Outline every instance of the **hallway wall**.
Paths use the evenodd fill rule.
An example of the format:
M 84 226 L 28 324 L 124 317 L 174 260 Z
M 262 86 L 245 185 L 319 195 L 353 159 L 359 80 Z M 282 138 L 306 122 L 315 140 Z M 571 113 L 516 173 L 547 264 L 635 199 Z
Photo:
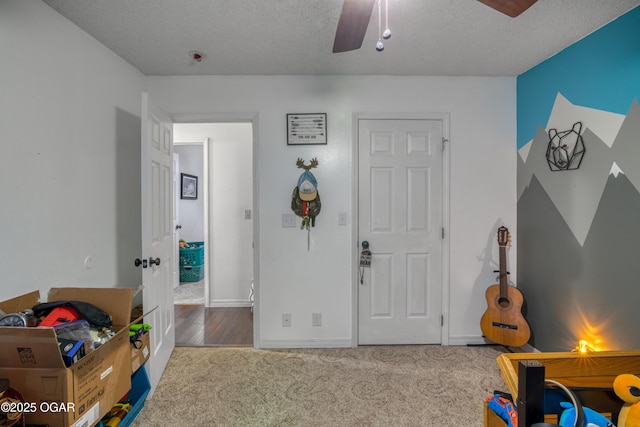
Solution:
M 179 154 L 179 165 L 180 170 L 178 174 L 184 173 L 198 177 L 198 195 L 196 200 L 186 199 L 181 199 L 179 194 L 176 195 L 176 200 L 179 204 L 180 230 L 180 238 L 188 242 L 199 241 L 204 241 L 205 237 L 204 222 L 205 224 L 204 211 L 204 184 L 203 151 L 202 144 L 198 145 L 174 145 L 174 153 Z M 174 138 L 178 139 L 180 135 L 179 125 L 174 125 Z

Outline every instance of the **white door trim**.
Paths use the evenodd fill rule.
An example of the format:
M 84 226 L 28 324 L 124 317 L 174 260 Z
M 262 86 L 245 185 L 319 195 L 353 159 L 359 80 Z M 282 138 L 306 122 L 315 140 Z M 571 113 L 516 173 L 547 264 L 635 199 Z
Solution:
M 423 120 L 441 120 L 443 124 L 443 143 L 442 210 L 444 234 L 442 249 L 442 307 L 443 325 L 441 331 L 441 346 L 449 345 L 449 326 L 450 300 L 449 296 L 450 284 L 450 252 L 450 172 L 449 168 L 450 162 L 450 113 L 394 113 L 372 112 L 357 112 L 352 114 L 352 196 L 352 216 L 354 224 L 352 226 L 352 307 L 352 347 L 358 347 L 359 277 L 359 243 L 358 239 L 359 221 L 358 200 L 359 178 L 359 163 L 358 142 L 359 120 L 381 120 L 385 119 L 398 120 L 404 119 Z
M 179 231 L 177 227 L 179 224 L 179 202 L 176 200 L 180 190 L 180 179 L 178 175 L 179 171 L 179 154 L 173 151 L 173 172 L 174 194 L 172 202 L 173 222 L 173 240 L 174 256 L 173 275 L 174 273 L 173 282 L 173 286 L 174 292 L 180 283 L 179 273 L 180 275 L 179 240 Z
M 259 130 L 259 117 L 258 113 L 242 112 L 236 113 L 204 113 L 182 114 L 172 114 L 171 117 L 175 123 L 252 123 L 253 151 L 252 169 L 254 178 L 253 183 L 253 243 L 254 247 L 253 266 L 254 294 L 253 325 L 253 348 L 261 348 L 260 321 L 260 232 L 259 176 L 259 154 L 258 150 L 259 146 L 258 140 Z

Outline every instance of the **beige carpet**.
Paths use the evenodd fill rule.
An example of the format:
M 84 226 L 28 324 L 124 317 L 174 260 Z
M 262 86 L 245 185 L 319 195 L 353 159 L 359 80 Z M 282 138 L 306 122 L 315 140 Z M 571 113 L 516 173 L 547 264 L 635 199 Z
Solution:
M 251 348 L 176 348 L 154 395 L 146 404 L 132 425 L 136 427 L 157 426 L 341 426 L 434 426 L 483 427 L 483 400 L 496 389 L 506 390 L 495 360 L 503 347 L 427 346 L 368 346 L 348 349 L 258 350 Z

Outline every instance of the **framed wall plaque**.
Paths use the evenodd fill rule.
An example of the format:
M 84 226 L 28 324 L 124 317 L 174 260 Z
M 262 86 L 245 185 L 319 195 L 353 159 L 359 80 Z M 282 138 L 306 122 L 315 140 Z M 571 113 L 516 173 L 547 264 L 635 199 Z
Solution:
M 303 113 L 301 114 L 287 114 L 287 145 L 306 145 L 327 144 L 327 127 L 326 123 L 327 113 Z
M 198 181 L 198 177 L 190 174 L 181 173 L 181 199 L 189 199 L 193 200 L 197 199 Z

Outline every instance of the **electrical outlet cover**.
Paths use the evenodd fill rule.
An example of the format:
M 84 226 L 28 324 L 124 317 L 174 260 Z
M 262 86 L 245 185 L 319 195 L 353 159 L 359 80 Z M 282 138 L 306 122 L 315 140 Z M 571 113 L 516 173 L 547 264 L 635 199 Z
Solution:
M 282 316 L 282 326 L 285 327 L 291 327 L 291 314 L 289 313 L 283 313 Z

